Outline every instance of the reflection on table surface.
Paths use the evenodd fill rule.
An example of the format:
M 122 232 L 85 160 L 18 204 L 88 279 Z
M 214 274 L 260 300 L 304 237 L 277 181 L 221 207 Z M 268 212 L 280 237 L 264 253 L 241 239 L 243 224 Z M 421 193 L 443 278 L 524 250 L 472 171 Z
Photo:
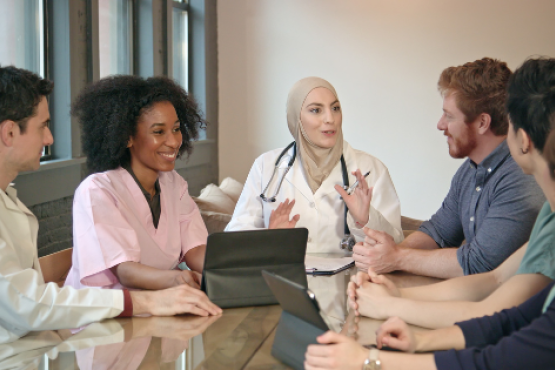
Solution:
M 229 309 L 225 309 L 222 316 L 212 317 L 200 317 L 188 315 L 172 317 L 138 317 L 107 320 L 89 325 L 79 330 L 65 330 L 36 332 L 10 344 L 0 345 L 0 369 L 42 369 L 46 370 L 73 369 L 288 369 L 271 355 L 274 333 L 281 314 L 280 306 L 260 306 Z M 341 331 L 357 338 L 364 344 L 375 342 L 374 333 L 381 321 L 364 318 L 360 319 L 348 315 L 348 306 L 345 293 L 351 275 L 355 273 L 354 268 L 332 276 L 307 276 L 309 287 L 315 294 L 323 314 L 332 330 Z

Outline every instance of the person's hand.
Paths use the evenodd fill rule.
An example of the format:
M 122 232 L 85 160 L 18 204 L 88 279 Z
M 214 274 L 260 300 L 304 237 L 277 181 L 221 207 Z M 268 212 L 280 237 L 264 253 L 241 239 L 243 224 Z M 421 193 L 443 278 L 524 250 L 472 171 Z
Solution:
M 363 347 L 353 339 L 332 331 L 328 331 L 322 335 L 317 337 L 317 340 L 320 345 L 309 345 L 306 352 L 304 365 L 306 370 L 329 369 L 344 369 L 348 370 L 352 369 L 360 370 L 368 356 L 368 350 Z
M 349 306 L 354 310 L 355 315 L 359 316 L 361 314 L 359 308 L 361 305 L 366 306 L 366 301 L 370 300 L 374 297 L 399 297 L 401 296 L 400 292 L 394 283 L 383 275 L 377 275 L 373 270 L 369 269 L 368 273 L 360 271 L 355 275 L 351 277 L 351 280 L 348 285 L 347 293 Z M 373 313 L 363 308 L 364 316 L 373 317 L 377 317 Z M 359 301 L 359 295 L 361 299 Z
M 384 346 L 394 349 L 397 349 L 406 352 L 414 353 L 417 346 L 417 339 L 412 331 L 404 321 L 397 317 L 392 317 L 383 323 L 377 331 L 376 334 L 376 340 L 377 346 L 380 350 Z
M 179 314 L 189 313 L 200 316 L 219 315 L 224 311 L 209 300 L 205 293 L 186 284 L 183 284 L 178 286 L 158 291 L 130 291 L 131 297 L 133 304 L 133 314 L 137 315 L 146 313 L 157 316 L 171 316 Z
M 377 275 L 397 270 L 398 260 L 398 248 L 392 237 L 385 232 L 364 228 L 363 230 L 366 235 L 364 242 L 356 244 L 353 249 L 353 257 L 355 264 L 359 269 L 365 270 L 372 269 Z
M 349 305 L 354 312 L 355 316 L 364 316 L 379 319 L 387 319 L 388 315 L 387 309 L 391 302 L 391 296 L 388 290 L 381 285 L 374 283 L 370 281 L 365 281 L 360 284 L 354 281 L 350 281 L 348 285 L 348 301 Z
M 374 283 L 369 285 L 372 290 L 372 295 L 380 296 L 384 296 L 401 297 L 401 293 L 397 287 L 394 282 L 393 282 L 385 276 L 376 274 L 372 269 L 368 269 L 367 273 L 361 272 L 354 276 L 353 277 L 357 285 L 360 286 L 366 281 Z
M 358 310 L 358 305 L 356 297 L 356 291 L 362 284 L 371 280 L 369 273 L 363 271 L 359 271 L 356 275 L 351 276 L 350 281 L 348 284 L 347 293 L 348 302 L 349 306 L 353 309 L 356 316 L 359 316 L 360 314 Z M 368 272 L 373 273 L 371 270 Z
M 175 270 L 175 275 L 174 280 L 172 286 L 177 286 L 185 284 L 193 288 L 198 289 L 200 288 L 201 278 L 202 280 L 202 275 L 196 271 L 188 270 Z
M 350 281 L 348 284 L 347 293 L 348 303 L 351 308 L 356 316 L 359 316 L 360 314 L 358 310 L 359 306 L 356 297 L 356 290 L 358 286 L 354 281 Z
M 293 207 L 295 203 L 295 199 L 289 202 L 289 199 L 284 200 L 276 209 L 271 212 L 270 216 L 268 229 L 275 229 L 294 228 L 300 217 L 299 213 L 290 219 L 290 214 Z
M 359 227 L 361 227 L 367 224 L 369 219 L 369 212 L 372 195 L 372 188 L 369 188 L 366 180 L 359 169 L 358 169 L 352 173 L 359 182 L 359 183 L 350 196 L 340 185 L 335 185 L 335 189 L 343 199 L 349 210 L 349 212 Z

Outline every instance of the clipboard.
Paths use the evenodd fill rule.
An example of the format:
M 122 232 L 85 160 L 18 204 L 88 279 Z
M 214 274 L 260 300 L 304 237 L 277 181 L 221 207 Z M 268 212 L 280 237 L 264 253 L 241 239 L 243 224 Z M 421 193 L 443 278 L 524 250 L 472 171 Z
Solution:
M 311 255 L 307 255 L 305 259 L 305 268 L 306 274 L 319 276 L 317 275 L 333 275 L 350 268 L 355 265 L 354 259 L 351 257 L 324 257 Z

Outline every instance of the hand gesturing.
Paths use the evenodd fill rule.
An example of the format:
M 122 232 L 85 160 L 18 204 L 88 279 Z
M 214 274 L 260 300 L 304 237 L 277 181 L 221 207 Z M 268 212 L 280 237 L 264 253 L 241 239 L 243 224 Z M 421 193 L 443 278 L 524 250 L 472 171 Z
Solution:
M 300 217 L 299 213 L 290 219 L 290 214 L 293 207 L 295 203 L 295 199 L 289 202 L 289 198 L 284 201 L 274 210 L 272 210 L 270 217 L 268 229 L 275 229 L 294 228 Z
M 350 195 L 339 185 L 335 185 L 336 191 L 340 194 L 348 208 L 350 213 L 353 218 L 359 225 L 361 227 L 368 223 L 370 205 L 372 197 L 372 192 L 373 188 L 368 187 L 368 183 L 366 181 L 360 170 L 356 170 L 353 174 L 359 182 L 357 186 Z

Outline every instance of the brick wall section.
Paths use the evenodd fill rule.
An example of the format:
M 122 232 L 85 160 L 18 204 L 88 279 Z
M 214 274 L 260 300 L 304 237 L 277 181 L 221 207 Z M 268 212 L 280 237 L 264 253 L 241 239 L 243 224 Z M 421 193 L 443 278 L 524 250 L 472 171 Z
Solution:
M 38 251 L 39 257 L 69 248 L 73 246 L 72 239 L 72 207 L 73 197 L 67 197 L 61 199 L 36 205 L 28 208 L 35 214 L 39 221 L 38 243 Z
M 73 247 L 72 230 L 72 207 L 73 197 L 67 197 L 61 199 L 36 205 L 28 208 L 35 214 L 39 221 L 38 243 L 38 253 L 40 257 L 69 248 Z M 201 189 L 210 183 L 217 183 L 217 179 L 211 178 L 213 170 L 212 166 L 200 166 L 177 171 L 187 180 L 189 186 L 189 194 L 199 196 Z

